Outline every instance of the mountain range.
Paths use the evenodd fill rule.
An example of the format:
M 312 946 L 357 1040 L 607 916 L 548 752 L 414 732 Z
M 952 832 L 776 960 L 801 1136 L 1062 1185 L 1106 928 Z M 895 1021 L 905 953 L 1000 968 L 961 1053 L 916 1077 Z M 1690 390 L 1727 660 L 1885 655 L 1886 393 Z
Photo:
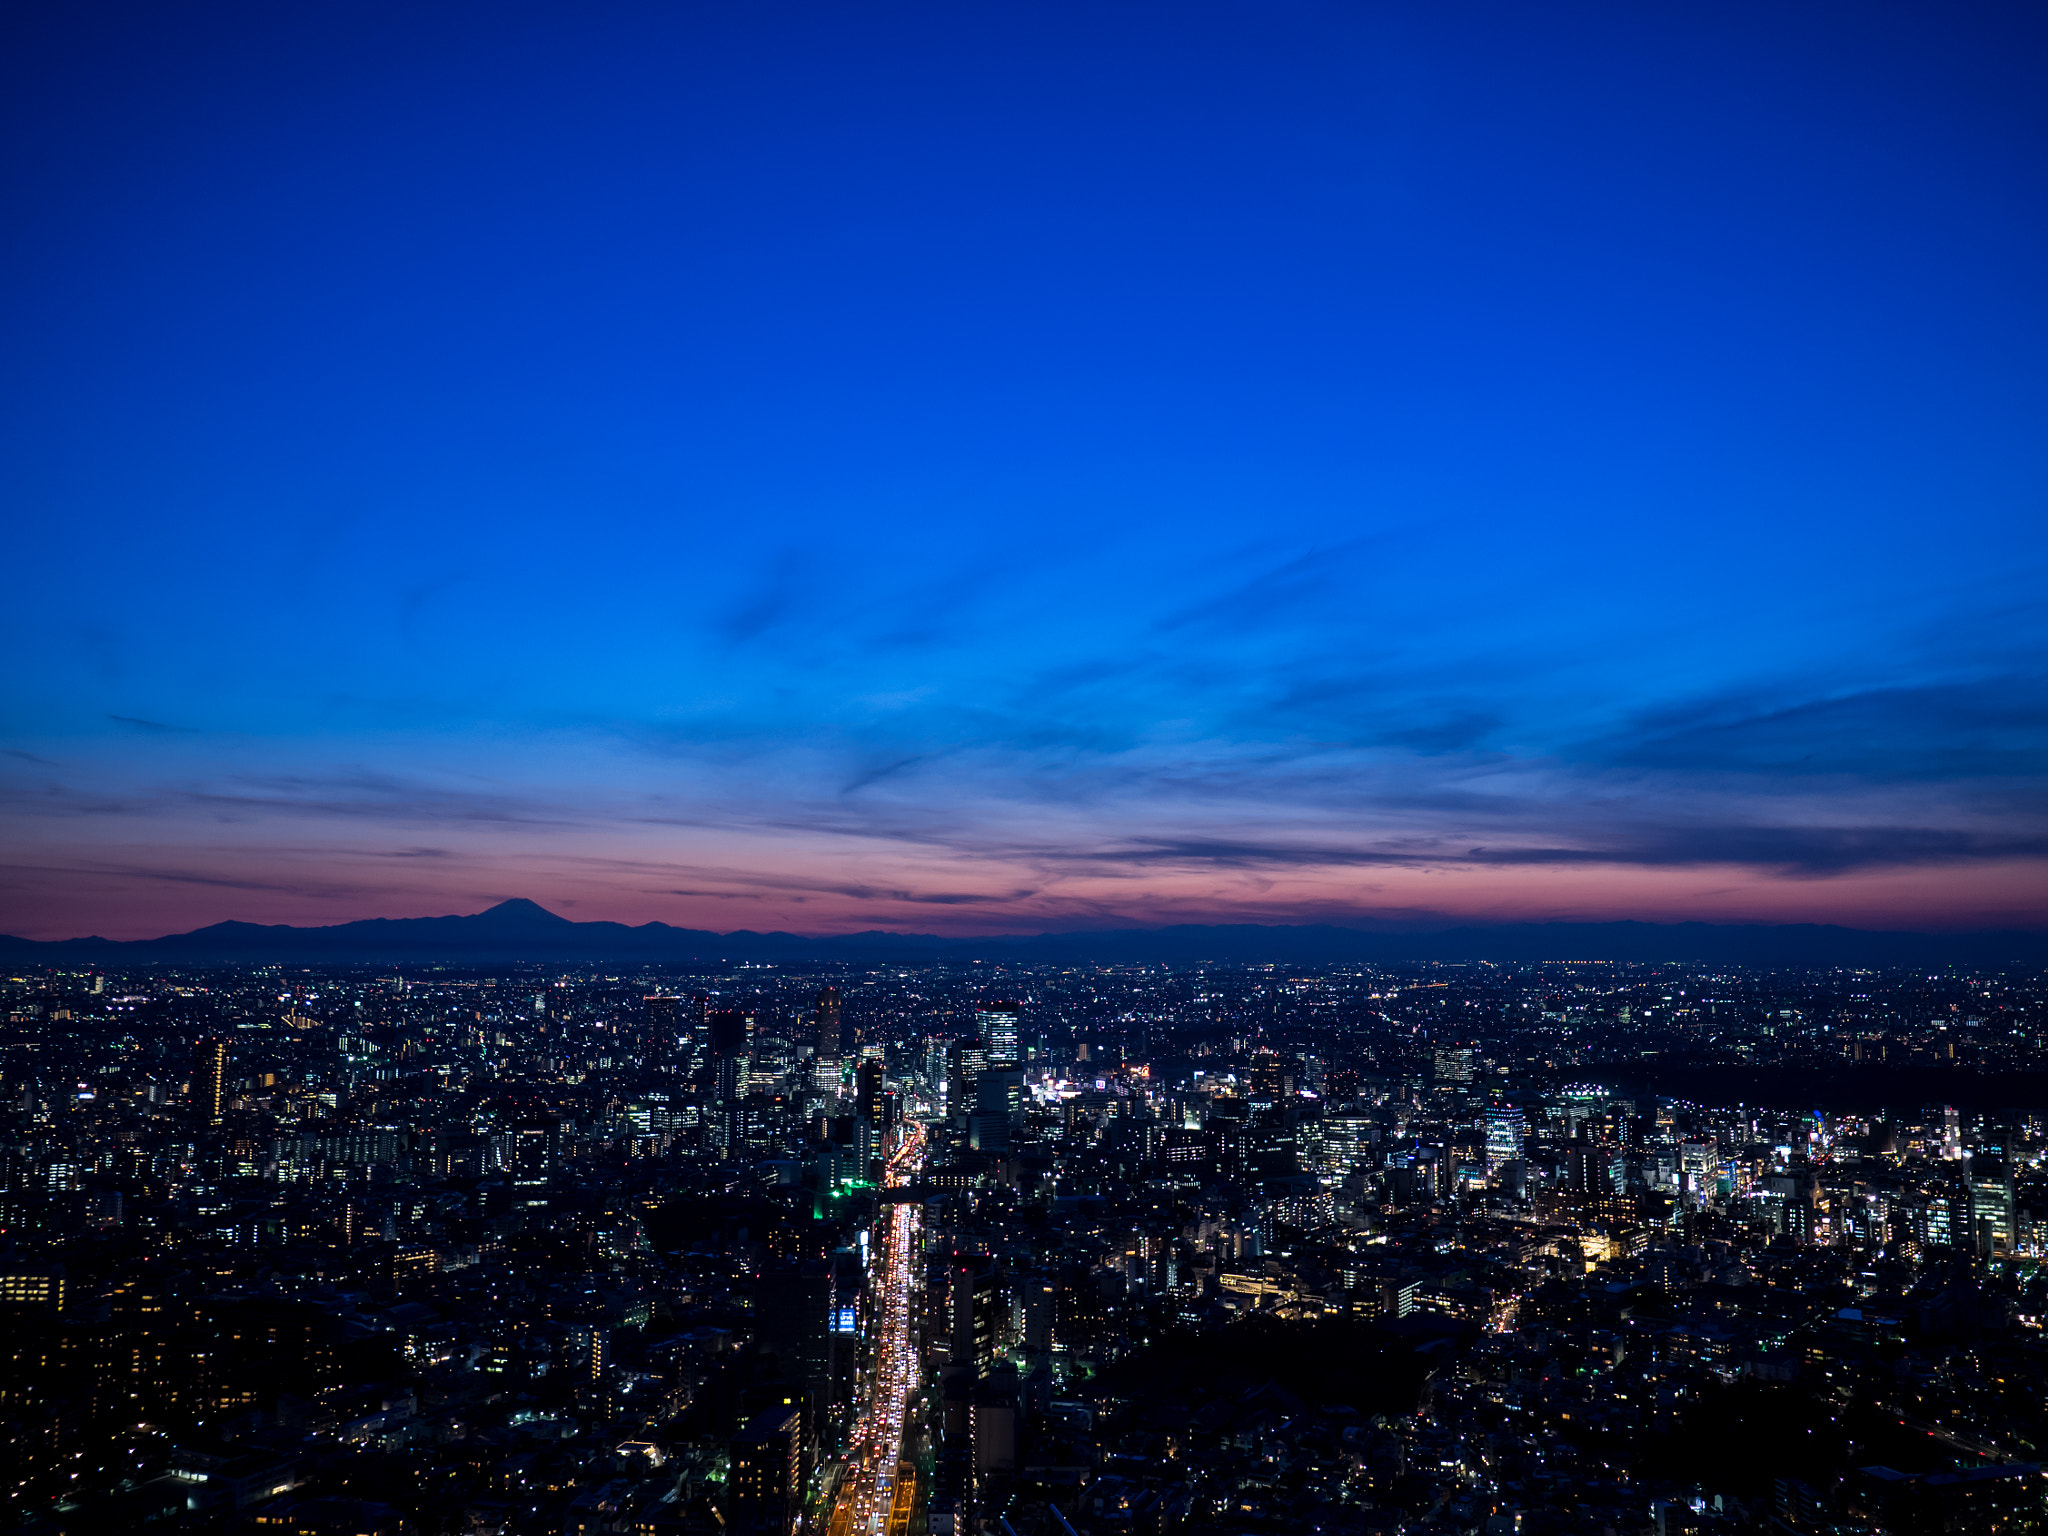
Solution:
M 967 938 L 876 931 L 823 937 L 746 930 L 724 934 L 657 923 L 576 922 L 517 897 L 474 914 L 404 919 L 370 919 L 316 928 L 226 921 L 185 933 L 129 942 L 93 937 L 45 942 L 0 935 L 0 961 L 31 964 L 204 965 L 248 963 L 352 964 L 693 963 L 712 961 L 897 961 L 909 963 L 980 959 L 1030 963 L 1369 963 L 1571 960 L 1700 962 L 1755 965 L 1988 966 L 2048 964 L 2048 933 L 2008 931 L 1941 934 L 1863 930 L 1830 925 L 1737 925 L 1635 922 L 1509 924 L 1432 930 L 1358 929 L 1329 925 L 1193 925 Z

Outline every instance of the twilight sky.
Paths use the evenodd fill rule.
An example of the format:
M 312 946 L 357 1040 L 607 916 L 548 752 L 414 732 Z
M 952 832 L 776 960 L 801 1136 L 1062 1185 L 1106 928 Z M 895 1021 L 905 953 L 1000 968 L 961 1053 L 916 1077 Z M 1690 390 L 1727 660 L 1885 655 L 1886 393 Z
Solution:
M 1027 931 L 1140 922 L 1688 917 L 1936 928 L 2048 924 L 2048 92 L 2048 12 L 2027 4 L 1123 3 L 1119 1 L 76 4 L 14 8 L 0 49 L 5 677 L 0 677 L 0 932 L 140 937 L 226 918 L 305 923 L 463 911 L 522 894 L 570 915 L 729 929 Z

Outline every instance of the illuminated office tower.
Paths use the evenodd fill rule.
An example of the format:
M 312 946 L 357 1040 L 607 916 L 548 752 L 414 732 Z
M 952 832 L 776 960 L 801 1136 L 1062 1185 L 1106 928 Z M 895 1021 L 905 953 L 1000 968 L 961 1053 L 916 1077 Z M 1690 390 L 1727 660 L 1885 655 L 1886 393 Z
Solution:
M 975 1110 L 975 1085 L 980 1074 L 989 1064 L 988 1052 L 978 1041 L 954 1041 L 948 1051 L 947 1112 L 964 1130 L 966 1117 Z
M 774 1407 L 756 1417 L 730 1442 L 727 1499 L 733 1536 L 790 1536 L 802 1511 L 803 1413 L 794 1406 Z
M 755 1021 L 754 1014 L 739 1010 L 719 1010 L 706 1013 L 706 1028 L 712 1092 L 720 1104 L 744 1096 L 750 1088 L 751 1047 Z
M 704 1089 L 708 1099 L 704 1109 L 705 1142 L 722 1156 L 735 1157 L 743 1150 L 752 1072 L 751 1048 L 755 1021 L 753 1014 L 740 1010 L 717 1010 L 706 1013 L 708 1056 Z
M 1009 1151 L 1021 1125 L 1024 1099 L 1022 1069 L 1012 1063 L 991 1062 L 978 1073 L 974 1085 L 974 1101 L 969 1122 L 970 1146 L 973 1150 L 988 1152 Z
M 1370 1144 L 1377 1137 L 1377 1127 L 1368 1115 L 1339 1113 L 1328 1117 L 1323 1122 L 1324 1131 L 1320 1151 L 1319 1166 L 1326 1175 L 1326 1182 L 1339 1182 L 1364 1165 Z M 1200 1132 L 1189 1132 L 1202 1147 L 1206 1151 L 1208 1138 Z M 1169 1149 L 1167 1156 L 1169 1161 L 1175 1160 L 1175 1152 Z
M 1953 1201 L 1944 1195 L 1929 1199 L 1920 1211 L 1916 1223 L 1916 1237 L 1923 1248 L 1944 1247 L 1954 1242 L 1957 1224 Z
M 1505 1165 L 1523 1160 L 1527 1127 L 1526 1117 L 1520 1108 L 1512 1105 L 1496 1105 L 1488 1108 L 1486 1115 L 1486 1167 L 1489 1176 L 1497 1176 Z
M 820 1093 L 830 1096 L 836 1095 L 840 1088 L 843 1033 L 842 998 L 837 988 L 828 986 L 818 993 L 814 1006 L 815 1054 L 813 1065 L 813 1087 Z
M 666 1069 L 684 1053 L 684 1005 L 687 1000 L 678 996 L 662 994 L 645 997 L 646 1021 L 643 1050 L 643 1064 L 650 1069 Z
M 1717 1143 L 1687 1141 L 1679 1144 L 1681 1187 L 1690 1204 L 1704 1207 L 1716 1186 L 1715 1158 Z
M 559 1157 L 562 1139 L 559 1126 L 552 1122 L 532 1121 L 514 1128 L 509 1134 L 505 1152 L 505 1162 L 513 1184 L 518 1187 L 544 1187 L 552 1180 Z
M 705 1015 L 705 1025 L 711 1037 L 711 1086 L 719 1104 L 728 1104 L 748 1095 L 754 1075 L 754 1014 L 742 1014 L 735 1009 Z
M 863 1059 L 856 1072 L 856 1115 L 873 1130 L 879 1130 L 883 1123 L 882 1109 L 884 1096 L 882 1062 Z
M 16 1262 L 0 1263 L 0 1304 L 12 1308 L 34 1308 L 53 1314 L 62 1311 L 66 1290 L 64 1267 L 29 1267 Z
M 817 995 L 814 1007 L 817 1057 L 838 1060 L 843 1052 L 842 1030 L 843 1000 L 837 987 L 826 986 Z
M 1992 1153 L 1978 1153 L 1969 1159 L 1968 1190 L 1972 1239 L 1976 1250 L 1983 1257 L 2013 1252 L 2015 1247 L 2015 1203 L 2010 1167 L 2003 1157 Z
M 994 1260 L 984 1255 L 956 1255 L 947 1262 L 950 1322 L 949 1365 L 964 1371 L 971 1380 L 985 1379 L 995 1369 L 999 1344 L 999 1311 L 1002 1301 L 1002 1278 Z
M 1294 1093 L 1294 1079 L 1290 1069 L 1292 1062 L 1268 1048 L 1262 1048 L 1253 1055 L 1246 1072 L 1246 1089 L 1248 1097 L 1270 1106 L 1292 1097 Z
M 1434 1051 L 1435 1078 L 1440 1083 L 1469 1084 L 1473 1078 L 1473 1050 L 1468 1046 L 1440 1047 Z
M 195 1118 L 201 1126 L 219 1126 L 223 1121 L 224 1116 L 228 1045 L 224 1039 L 212 1038 L 200 1041 L 195 1048 L 195 1061 L 192 1090 L 192 1101 Z
M 977 1033 L 990 1063 L 1020 1061 L 1021 1011 L 1017 1005 L 1009 1003 L 990 1003 L 977 1010 Z
M 1567 1144 L 1565 1154 L 1568 1187 L 1582 1194 L 1600 1196 L 1612 1195 L 1623 1190 L 1626 1165 L 1618 1149 L 1603 1143 L 1580 1140 Z
M 1960 1161 L 1963 1156 L 1958 1112 L 1954 1106 L 1946 1106 L 1943 1111 L 1942 1130 L 1942 1155 L 1945 1160 Z

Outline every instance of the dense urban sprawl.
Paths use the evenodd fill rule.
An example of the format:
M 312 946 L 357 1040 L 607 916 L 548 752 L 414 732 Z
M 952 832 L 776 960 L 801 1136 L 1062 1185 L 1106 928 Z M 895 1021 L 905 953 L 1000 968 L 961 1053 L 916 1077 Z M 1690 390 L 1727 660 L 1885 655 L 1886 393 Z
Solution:
M 45 971 L 4 981 L 0 1203 L 6 1487 L 13 1529 L 735 1536 L 1074 1536 L 2023 1531 L 2042 1521 L 2048 1409 L 2048 1097 L 2032 1074 L 2048 1028 L 2048 979 L 2032 973 L 1739 970 L 1567 962 L 1390 968 L 738 965 L 620 974 L 507 969 Z

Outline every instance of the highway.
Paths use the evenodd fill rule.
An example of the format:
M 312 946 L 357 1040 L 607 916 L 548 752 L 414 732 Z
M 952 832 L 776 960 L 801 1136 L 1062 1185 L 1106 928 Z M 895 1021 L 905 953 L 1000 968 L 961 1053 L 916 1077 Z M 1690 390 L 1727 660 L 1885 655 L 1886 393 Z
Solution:
M 901 1536 L 916 1496 L 910 1469 L 902 1464 L 907 1406 L 920 1381 L 912 1313 L 918 1281 L 918 1243 L 922 1210 L 914 1203 L 882 1204 L 871 1261 L 871 1291 L 881 1302 L 868 1376 L 864 1381 L 845 1474 L 831 1516 L 829 1536 Z M 884 1188 L 899 1188 L 915 1180 L 924 1159 L 924 1127 L 905 1121 L 902 1138 L 885 1163 Z

